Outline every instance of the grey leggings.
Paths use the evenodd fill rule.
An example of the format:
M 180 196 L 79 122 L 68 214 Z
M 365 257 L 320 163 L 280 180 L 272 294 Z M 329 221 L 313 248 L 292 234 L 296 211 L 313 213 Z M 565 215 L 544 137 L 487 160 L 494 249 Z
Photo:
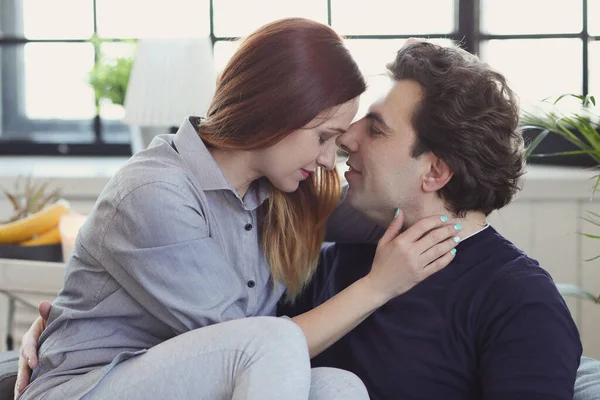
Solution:
M 369 399 L 368 394 L 361 380 L 350 372 L 332 368 L 317 368 L 311 370 L 306 340 L 302 331 L 295 323 L 284 318 L 256 317 L 236 320 L 191 331 L 164 342 L 150 349 L 145 353 L 118 364 L 104 376 L 84 398 L 92 400 L 99 399 L 162 399 L 251 400 L 255 399 L 312 400 L 339 400 Z M 50 391 L 44 400 L 73 398 L 68 393 L 79 393 L 85 376 L 74 378 Z

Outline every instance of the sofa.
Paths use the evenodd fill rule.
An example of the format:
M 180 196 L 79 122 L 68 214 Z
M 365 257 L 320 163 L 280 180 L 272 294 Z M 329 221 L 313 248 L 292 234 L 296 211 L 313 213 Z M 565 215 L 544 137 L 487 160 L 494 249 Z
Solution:
M 574 400 L 600 400 L 600 361 L 586 357 L 582 357 L 576 380 Z M 18 360 L 18 351 L 0 352 L 0 400 L 8 400 L 13 398 L 14 388 L 16 379 Z

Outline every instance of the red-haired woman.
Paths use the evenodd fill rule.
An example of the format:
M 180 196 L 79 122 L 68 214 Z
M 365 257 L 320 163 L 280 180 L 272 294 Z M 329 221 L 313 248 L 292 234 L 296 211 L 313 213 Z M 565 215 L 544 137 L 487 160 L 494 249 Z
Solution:
M 326 25 L 303 19 L 286 19 L 267 24 L 246 38 L 220 75 L 207 118 L 188 117 L 175 135 L 158 136 L 147 149 L 137 154 L 111 179 L 79 234 L 75 248 L 66 264 L 65 285 L 52 307 L 46 328 L 39 340 L 39 362 L 21 399 L 253 399 L 368 399 L 363 383 L 349 372 L 332 369 L 310 369 L 310 358 L 325 349 L 392 297 L 416 284 L 412 270 L 420 260 L 398 266 L 396 255 L 410 252 L 393 240 L 400 228 L 392 223 L 387 240 L 381 240 L 373 272 L 321 306 L 293 319 L 275 317 L 276 306 L 285 292 L 285 301 L 291 301 L 313 275 L 325 233 L 325 223 L 340 198 L 340 183 L 335 168 L 335 138 L 350 126 L 366 83 L 339 35 Z M 389 282 L 397 281 L 397 291 L 391 294 Z

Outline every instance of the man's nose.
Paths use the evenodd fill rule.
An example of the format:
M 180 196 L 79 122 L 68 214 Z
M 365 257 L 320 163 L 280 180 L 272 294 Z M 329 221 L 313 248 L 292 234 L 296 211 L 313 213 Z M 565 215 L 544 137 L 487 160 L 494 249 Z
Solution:
M 358 127 L 358 122 L 353 123 L 347 131 L 339 136 L 336 140 L 337 146 L 347 153 L 351 153 L 356 152 L 358 147 L 355 133 Z

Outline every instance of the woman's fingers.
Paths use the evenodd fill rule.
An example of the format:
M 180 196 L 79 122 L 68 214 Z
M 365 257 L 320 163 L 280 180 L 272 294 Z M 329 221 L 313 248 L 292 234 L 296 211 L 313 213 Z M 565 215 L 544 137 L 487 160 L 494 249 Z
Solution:
M 444 256 L 449 254 L 453 257 L 456 251 L 455 247 L 456 247 L 460 240 L 457 235 L 436 244 L 428 249 L 420 255 L 420 265 L 422 265 L 422 268 L 426 269 L 435 267 L 433 264 L 439 259 Z M 451 256 L 450 260 L 453 258 Z
M 442 225 L 431 230 L 418 240 L 416 244 L 416 250 L 422 255 L 439 244 L 448 240 L 454 241 L 454 246 L 460 241 L 458 234 L 462 228 L 459 224 L 445 224 L 447 225 Z
M 424 269 L 424 279 L 441 270 L 451 263 L 454 258 L 456 254 L 456 251 L 448 251 L 443 255 L 439 258 L 427 265 Z
M 435 229 L 446 225 L 448 221 L 448 217 L 440 215 L 435 215 L 428 217 L 424 218 L 418 221 L 409 228 L 404 232 L 402 234 L 402 240 L 406 240 L 406 243 L 411 243 L 416 242 L 423 238 L 426 234 Z M 438 242 L 444 239 L 446 238 L 441 238 Z
M 389 243 L 396 238 L 399 234 L 401 229 L 404 222 L 404 213 L 400 209 L 396 209 L 396 213 L 394 218 L 388 227 L 384 234 L 379 241 L 379 245 L 384 245 Z

